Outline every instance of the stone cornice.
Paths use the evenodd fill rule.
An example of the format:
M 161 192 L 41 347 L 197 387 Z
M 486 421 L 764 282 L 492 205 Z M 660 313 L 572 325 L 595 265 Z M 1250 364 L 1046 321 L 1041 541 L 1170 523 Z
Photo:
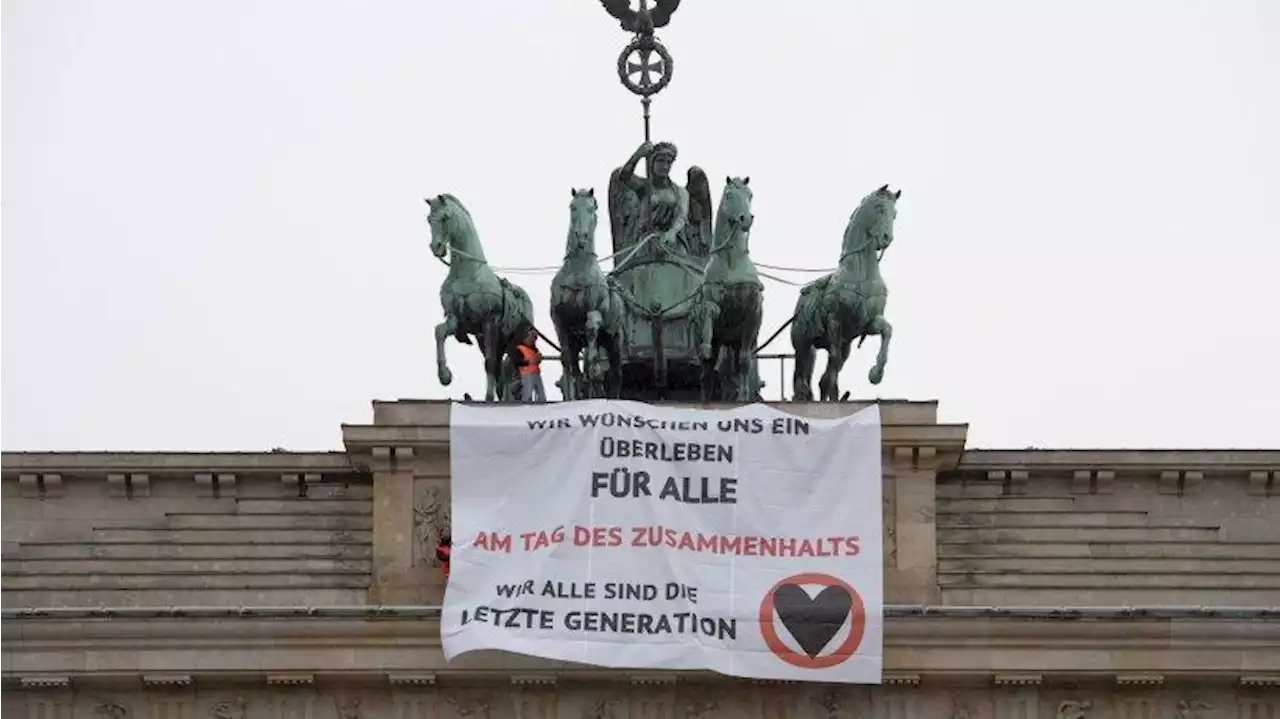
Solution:
M 990 449 L 966 449 L 957 469 L 963 472 L 982 473 L 1001 470 L 1060 470 L 1067 473 L 1083 469 L 1105 469 L 1124 472 L 1145 471 L 1156 473 L 1169 469 L 1206 471 L 1216 474 L 1280 468 L 1280 449 L 1211 449 L 1189 450 L 1155 449 L 1031 449 L 1017 450 Z
M 359 466 L 377 471 L 393 471 L 406 468 L 408 462 L 440 455 L 447 451 L 451 402 L 443 400 L 373 401 L 373 424 L 342 424 L 344 445 Z M 902 400 L 855 401 L 839 403 L 817 403 L 767 402 L 774 409 L 804 418 L 836 418 L 846 416 L 872 405 L 880 406 L 883 427 L 882 433 L 884 448 L 892 461 L 902 448 L 920 448 L 920 454 L 932 467 L 953 469 L 964 447 L 968 424 L 937 424 L 937 401 L 917 402 Z M 708 409 L 722 409 L 735 405 L 733 404 L 681 405 Z M 481 403 L 472 403 L 479 407 L 494 406 Z M 918 466 L 922 461 L 917 457 L 912 463 Z
M 354 471 L 345 451 L 328 452 L 0 452 L 0 467 L 6 480 L 23 473 L 57 473 L 75 476 L 106 476 L 110 474 L 145 473 L 156 475 L 180 475 L 200 473 L 230 473 L 238 475 L 279 475 L 283 473 L 319 473 L 348 474 Z
M 447 450 L 449 441 L 449 427 L 445 425 L 363 425 L 343 424 L 342 428 L 345 446 L 352 455 L 371 456 L 380 448 L 405 448 L 442 452 Z M 939 454 L 950 453 L 957 455 L 963 449 L 967 432 L 967 424 L 921 424 L 917 425 L 885 424 L 882 428 L 882 441 L 885 448 L 908 447 L 928 447 L 936 449 Z
M 547 679 L 617 678 L 620 672 L 493 652 L 474 652 L 445 663 L 440 648 L 438 620 L 421 616 L 329 618 L 301 614 L 293 618 L 265 618 L 248 613 L 233 620 L 223 617 L 79 619 L 23 618 L 15 613 L 3 622 L 4 676 L 29 681 L 39 677 L 107 677 L 130 673 L 208 677 L 243 673 L 246 652 L 254 656 L 254 671 L 268 675 L 393 675 L 448 679 L 471 676 L 535 676 Z M 1150 618 L 1142 615 L 1101 619 L 1056 619 L 944 616 L 939 611 L 886 619 L 885 673 L 895 676 L 994 678 L 1023 674 L 1033 667 L 1036 673 L 1054 677 L 1118 678 L 1116 667 L 1140 667 L 1143 674 L 1169 679 L 1210 675 L 1228 678 L 1280 675 L 1280 622 L 1274 621 L 1276 609 L 1256 610 L 1252 620 L 1233 618 Z M 707 676 L 703 673 L 683 673 L 678 676 Z
M 7 621 L 47 622 L 73 620 L 201 619 L 439 619 L 442 609 L 439 605 L 343 605 L 339 606 L 259 606 L 80 607 L 11 608 L 0 610 L 0 617 Z M 923 618 L 936 619 L 1012 619 L 1046 621 L 1124 620 L 1128 621 L 1206 619 L 1245 621 L 1274 621 L 1280 618 L 1280 607 L 1177 606 L 1173 605 L 1108 607 L 1102 606 L 1064 607 L 1022 606 L 885 605 L 884 616 L 895 619 Z
M 816 418 L 845 416 L 873 405 L 879 406 L 888 423 L 937 423 L 938 400 L 880 399 L 854 399 L 844 402 L 819 402 L 765 401 L 768 406 L 797 415 Z M 371 402 L 375 424 L 447 424 L 450 408 L 455 403 L 479 406 L 500 406 L 478 401 L 469 402 L 444 399 L 423 399 L 403 398 L 395 400 L 375 400 Z M 646 403 L 655 406 L 693 407 L 707 409 L 724 409 L 742 405 L 722 402 L 700 403 L 659 401 Z

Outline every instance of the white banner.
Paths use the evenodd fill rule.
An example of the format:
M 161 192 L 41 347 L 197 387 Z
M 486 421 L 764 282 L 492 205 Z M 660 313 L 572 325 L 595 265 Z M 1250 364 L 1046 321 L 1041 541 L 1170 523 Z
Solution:
M 882 666 L 883 606 L 880 416 L 875 405 L 840 420 L 803 419 L 761 404 L 720 411 L 656 406 L 630 401 L 597 401 L 511 406 L 453 405 L 451 414 L 452 562 L 442 619 L 443 650 L 447 660 L 471 650 L 492 649 L 614 668 L 707 669 L 734 676 L 826 682 L 880 683 Z

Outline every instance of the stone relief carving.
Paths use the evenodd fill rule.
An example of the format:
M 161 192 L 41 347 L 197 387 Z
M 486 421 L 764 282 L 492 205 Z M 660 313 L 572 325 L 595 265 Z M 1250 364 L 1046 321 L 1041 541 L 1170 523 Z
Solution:
M 583 719 L 618 719 L 618 713 L 619 703 L 617 700 L 605 699 L 594 701 L 583 713 Z
M 813 697 L 812 702 L 822 713 L 826 719 L 837 719 L 840 715 L 841 706 L 839 692 L 833 688 L 827 688 Z
M 767 719 L 857 719 L 873 716 L 925 719 L 989 719 L 993 716 L 1023 716 L 1023 703 L 1016 709 L 1006 701 L 1023 695 L 1026 689 L 1015 687 L 976 688 L 972 686 L 868 687 L 774 683 L 711 684 L 681 683 L 670 685 L 630 687 L 613 683 L 569 684 L 523 689 L 553 698 L 548 703 L 531 702 L 510 707 L 507 697 L 514 692 L 504 681 L 495 688 L 494 684 L 401 690 L 400 699 L 414 699 L 397 710 L 442 719 L 511 719 L 560 716 L 566 719 L 719 719 L 723 717 L 763 717 Z M 1139 709 L 1130 703 L 1132 692 L 1100 689 L 1098 695 L 1082 694 L 1077 686 L 1056 687 L 1039 715 L 1042 719 L 1091 719 L 1126 716 L 1174 719 L 1250 719 L 1265 715 L 1275 700 L 1258 690 L 1177 683 L 1145 698 Z M 180 712 L 189 719 L 261 719 L 269 706 L 299 700 L 292 688 L 237 689 L 233 686 L 218 686 L 196 691 L 196 706 Z M 372 719 L 384 715 L 378 693 L 338 683 L 315 693 L 312 714 L 316 719 Z M 76 704 L 75 714 L 86 719 L 146 719 L 145 704 L 151 693 L 140 690 L 103 697 L 99 690 L 88 693 L 67 692 L 67 701 Z M 302 704 L 288 704 L 287 709 L 302 711 Z
M 1180 700 L 1177 705 L 1176 713 L 1177 719 L 1202 719 L 1204 713 L 1213 709 L 1212 705 L 1206 702 L 1198 700 Z
M 885 560 L 887 566 L 896 566 L 897 555 L 895 509 L 892 503 L 892 487 L 888 487 L 883 491 L 882 506 L 882 511 L 885 518 L 884 524 L 884 540 Z
M 436 556 L 436 547 L 441 537 L 451 532 L 451 510 L 448 499 L 440 487 L 433 484 L 417 495 L 414 510 L 414 522 L 421 553 L 430 566 L 439 566 L 440 563 Z
M 339 719 L 361 719 L 362 715 L 361 704 L 361 700 L 359 696 L 352 696 L 345 698 L 335 698 L 334 702 Z
M 689 698 L 686 702 L 684 708 L 684 715 L 686 719 L 705 719 L 710 716 L 719 706 L 719 700 L 713 699 Z
M 1056 715 L 1057 719 L 1085 719 L 1092 706 L 1091 701 L 1061 701 L 1058 707 Z
M 247 700 L 243 697 L 238 697 L 233 700 L 221 701 L 217 702 L 211 706 L 208 713 L 211 719 L 245 719 L 247 708 Z
M 474 717 L 478 719 L 490 719 L 492 699 L 487 695 L 468 695 L 455 692 L 445 693 L 443 698 L 445 703 L 452 707 L 455 714 L 460 717 Z
M 94 710 L 95 715 L 101 719 L 126 719 L 129 715 L 129 711 L 127 707 L 115 701 L 105 700 L 99 700 Z

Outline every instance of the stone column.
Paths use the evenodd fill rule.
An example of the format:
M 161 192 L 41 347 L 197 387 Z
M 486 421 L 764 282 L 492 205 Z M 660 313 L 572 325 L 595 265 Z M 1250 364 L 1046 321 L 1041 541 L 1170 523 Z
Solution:
M 7 689 L 4 693 L 4 704 L 6 715 L 24 703 L 26 719 L 74 719 L 74 696 L 70 688 L 70 679 L 66 677 L 43 677 L 21 679 L 22 694 Z M 23 716 L 15 711 L 13 716 L 18 717 Z
M 872 716 L 876 719 L 918 719 L 921 697 L 919 689 L 920 676 L 915 675 L 884 674 L 883 683 L 872 699 Z
M 675 677 L 669 674 L 656 674 L 652 675 L 632 675 L 631 680 L 631 687 L 627 717 L 631 719 L 676 719 L 675 694 Z
M 1163 698 L 1160 691 L 1164 681 L 1163 675 L 1147 674 L 1125 674 L 1116 676 L 1117 693 L 1115 700 L 1114 713 L 1117 719 L 1161 719 L 1163 714 Z
M 142 680 L 150 706 L 149 719 L 193 719 L 194 715 L 195 694 L 190 675 L 143 675 Z
M 414 522 L 414 450 L 410 447 L 373 447 L 370 466 L 373 476 L 373 574 L 369 600 L 373 604 L 399 604 L 420 601 L 425 587 L 414 587 L 410 577 L 414 564 L 415 527 Z
M 1039 689 L 1042 679 L 1039 674 L 1018 674 L 1016 675 L 995 675 L 994 680 L 995 687 L 994 710 L 995 719 L 1039 719 L 1040 694 Z
M 74 708 L 70 695 L 50 695 L 50 693 L 41 693 L 41 695 L 32 695 L 27 701 L 27 715 L 29 719 L 71 719 Z
M 936 499 L 936 483 L 939 463 L 935 447 L 894 447 L 890 454 L 886 474 L 889 479 L 885 490 L 893 494 L 886 503 L 889 514 L 885 515 L 886 543 L 893 542 L 892 562 L 886 566 L 885 579 L 887 604 L 938 604 L 940 596 L 937 572 Z
M 435 676 L 431 674 L 419 674 L 415 675 L 392 675 L 388 677 L 392 692 L 392 719 L 435 719 L 439 716 L 438 705 L 439 699 L 435 686 Z
M 512 687 L 511 697 L 513 705 L 515 719 L 558 719 L 558 694 L 554 675 L 513 675 L 511 679 Z

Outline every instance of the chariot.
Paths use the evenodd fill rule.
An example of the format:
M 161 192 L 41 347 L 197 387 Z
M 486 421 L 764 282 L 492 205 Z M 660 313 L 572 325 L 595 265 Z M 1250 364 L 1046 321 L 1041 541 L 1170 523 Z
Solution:
M 648 306 L 627 301 L 620 334 L 621 384 L 615 395 L 630 399 L 654 397 L 673 400 L 696 401 L 701 397 L 703 367 L 698 351 L 699 336 L 695 321 L 696 310 L 694 303 L 704 272 L 684 262 L 663 257 L 645 247 L 610 272 L 609 276 L 629 298 L 649 298 Z M 615 243 L 615 254 L 620 251 Z
M 704 280 L 711 234 L 711 208 L 706 175 L 697 167 L 690 168 L 687 189 L 674 186 L 647 194 L 656 175 L 664 176 L 675 156 L 675 146 L 664 143 L 651 147 L 642 147 L 637 154 L 648 151 L 649 166 L 646 179 L 633 176 L 634 162 L 614 170 L 609 181 L 609 209 L 614 268 L 608 275 L 623 303 L 618 330 L 620 365 L 618 388 L 606 387 L 604 393 L 629 398 L 659 398 L 677 400 L 696 400 L 702 398 L 703 364 L 700 354 L 700 288 Z M 664 201 L 672 206 L 671 217 L 660 217 Z M 683 205 L 683 227 L 671 228 L 677 222 Z

